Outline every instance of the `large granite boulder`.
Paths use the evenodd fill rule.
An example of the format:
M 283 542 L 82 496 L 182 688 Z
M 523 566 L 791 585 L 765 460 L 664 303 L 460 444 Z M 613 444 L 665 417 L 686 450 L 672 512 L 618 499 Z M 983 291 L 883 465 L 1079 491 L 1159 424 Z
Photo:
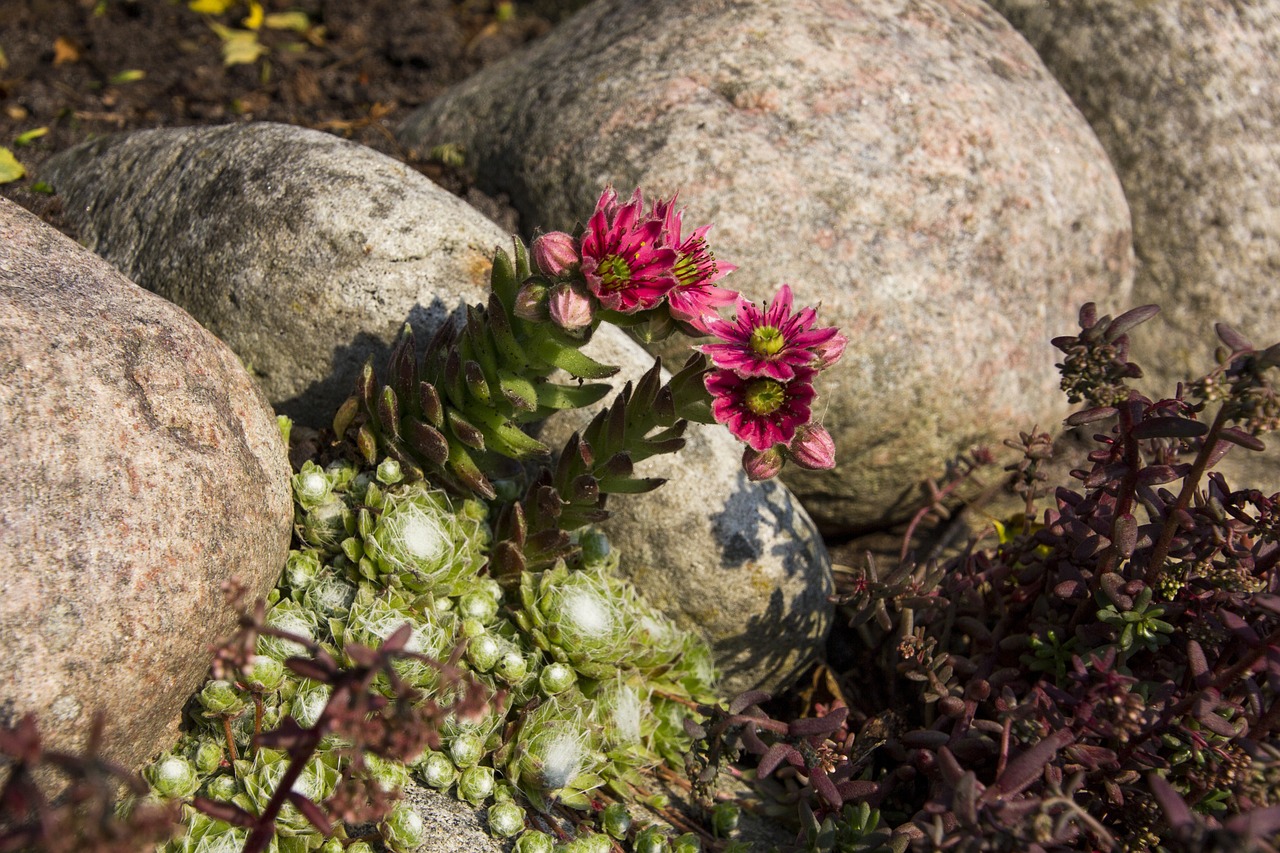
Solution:
M 253 365 L 288 364 L 294 387 L 345 397 L 366 354 L 389 347 L 407 317 L 421 341 L 464 304 L 484 301 L 492 251 L 511 238 L 490 222 L 402 164 L 360 146 L 308 130 L 266 124 L 197 130 L 151 131 L 109 138 L 57 155 L 47 167 L 72 223 L 93 247 L 149 288 L 178 299 Z M 698 431 L 669 475 L 674 479 L 653 497 L 611 500 L 619 515 L 609 530 L 643 592 L 685 625 L 701 628 L 715 649 L 731 690 L 755 686 L 776 689 L 820 648 L 831 618 L 829 560 L 812 524 L 790 493 L 775 484 L 748 484 L 738 474 L 741 448 L 725 430 Z M 637 374 L 652 363 L 620 331 L 606 326 L 592 345 L 610 348 Z M 313 412 L 320 423 L 333 414 L 302 398 L 292 410 Z M 265 378 L 279 406 L 291 392 Z
M 1135 250 L 1139 259 L 1132 301 L 1161 303 L 1162 317 L 1135 330 L 1134 350 L 1155 382 L 1152 390 L 1171 395 L 1176 381 L 1201 375 L 1213 366 L 1213 323 L 1225 320 L 1264 346 L 1276 341 L 1275 316 L 1280 307 L 1280 58 L 1280 3 L 1275 0 L 1172 0 L 1155 4 L 1126 0 L 992 0 L 994 4 L 1033 45 L 1093 127 L 1118 172 L 1132 211 Z
M 329 423 L 369 354 L 380 366 L 406 319 L 421 328 L 436 327 L 464 302 L 478 302 L 486 291 L 493 249 L 511 239 L 461 201 L 400 162 L 331 135 L 290 126 L 266 123 L 208 128 L 166 129 L 106 137 L 59 154 L 46 163 L 41 176 L 55 186 L 82 241 L 135 281 L 184 308 L 240 355 L 277 410 L 311 427 Z
M 833 530 L 866 529 L 908 515 L 920 499 L 918 484 L 959 452 L 1064 415 L 1049 338 L 1069 329 L 1080 302 L 1125 303 L 1131 276 L 1130 221 L 1119 183 L 1090 129 L 1023 39 L 997 14 L 979 1 L 897 0 L 770 2 L 766 0 L 597 0 L 526 50 L 475 75 L 411 116 L 398 135 L 406 146 L 461 145 L 484 190 L 508 193 L 527 223 L 566 229 L 588 214 L 605 182 L 627 194 L 637 184 L 654 196 L 680 192 L 691 224 L 712 221 L 711 239 L 720 256 L 741 266 L 725 283 L 763 300 L 788 281 L 802 302 L 822 303 L 821 319 L 841 326 L 853 342 L 842 364 L 823 374 L 825 424 L 835 437 L 841 462 L 834 471 L 783 474 L 822 527 Z
M 5 458 L 0 470 L 0 721 L 10 725 L 26 712 L 35 712 L 49 744 L 69 750 L 82 747 L 94 712 L 107 714 L 105 752 L 127 766 L 138 766 L 176 740 L 181 708 L 208 673 L 211 645 L 231 635 L 238 615 L 223 602 L 222 583 L 238 577 L 253 595 L 266 595 L 277 580 L 287 554 L 292 518 L 289 466 L 273 413 L 233 353 L 180 309 L 133 284 L 98 258 L 7 200 L 0 199 L 0 426 Z

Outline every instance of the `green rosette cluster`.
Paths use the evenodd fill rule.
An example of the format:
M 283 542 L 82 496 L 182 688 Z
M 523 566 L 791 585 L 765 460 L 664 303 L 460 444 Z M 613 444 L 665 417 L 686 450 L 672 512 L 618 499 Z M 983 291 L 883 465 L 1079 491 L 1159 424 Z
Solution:
M 516 239 L 513 257 L 500 250 L 496 253 L 491 273 L 491 292 L 486 305 L 470 306 L 461 329 L 447 322 L 418 359 L 412 328 L 407 325 L 388 362 L 386 384 L 377 383 L 371 361 L 365 365 L 354 394 L 341 406 L 332 425 L 337 436 L 349 435 L 358 451 L 370 465 L 383 453 L 400 463 L 412 480 L 427 476 L 457 492 L 497 497 L 490 477 L 515 461 L 550 457 L 550 450 L 520 429 L 522 424 L 540 421 L 559 410 L 587 406 L 603 398 L 611 389 L 605 383 L 562 385 L 547 380 L 559 368 L 580 379 L 604 379 L 617 372 L 617 368 L 598 363 L 579 351 L 590 336 L 572 336 L 554 324 L 521 318 L 516 302 L 521 285 L 533 278 L 526 248 Z
M 311 640 L 341 662 L 352 643 L 375 648 L 405 623 L 413 628 L 407 649 L 441 661 L 458 652 L 457 665 L 505 700 L 482 719 L 445 718 L 439 747 L 406 764 L 365 755 L 366 770 L 386 792 L 400 789 L 410 777 L 485 810 L 492 833 L 535 850 L 541 834 L 528 827 L 527 809 L 546 811 L 557 804 L 588 810 L 594 795 L 631 799 L 642 772 L 663 760 L 678 762 L 689 741 L 681 725 L 689 701 L 712 701 L 713 671 L 706 645 L 646 604 L 616 573 L 618 558 L 600 532 L 583 528 L 569 538 L 578 556 L 504 587 L 488 574 L 492 540 L 486 503 L 453 498 L 407 477 L 395 459 L 369 470 L 341 461 L 324 467 L 307 462 L 293 479 L 296 544 L 268 601 L 267 624 Z M 306 648 L 285 638 L 262 636 L 250 668 L 235 681 L 210 680 L 188 706 L 184 739 L 145 771 L 154 797 L 189 800 L 193 795 L 238 805 L 254 815 L 267 803 L 288 762 L 283 752 L 253 748 L 254 733 L 271 729 L 289 716 L 305 728 L 321 720 L 331 688 L 293 673 L 283 662 Z M 164 853 L 230 851 L 242 848 L 247 832 L 186 808 L 185 834 L 165 845 Z M 279 821 L 272 851 L 361 850 L 341 826 L 328 842 L 290 804 Z M 350 758 L 337 736 L 328 735 L 295 788 L 316 802 L 328 797 Z M 452 699 L 437 667 L 415 658 L 395 662 L 400 677 L 446 707 Z M 410 851 L 421 830 L 415 815 L 398 808 L 376 827 L 388 849 Z M 390 691 L 380 676 L 373 689 Z

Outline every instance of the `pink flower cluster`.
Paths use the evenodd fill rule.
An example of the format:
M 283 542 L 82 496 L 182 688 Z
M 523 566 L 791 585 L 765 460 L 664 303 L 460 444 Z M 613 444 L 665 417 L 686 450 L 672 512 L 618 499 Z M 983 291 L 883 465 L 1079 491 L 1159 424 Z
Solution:
M 826 469 L 834 466 L 834 445 L 825 428 L 811 422 L 814 376 L 840 358 L 848 340 L 834 328 L 818 328 L 816 312 L 809 306 L 794 312 L 791 288 L 784 283 L 768 307 L 758 308 L 736 292 L 713 285 L 737 267 L 717 261 L 705 240 L 710 226 L 702 226 L 683 237 L 682 210 L 675 209 L 675 199 L 657 201 L 646 211 L 640 190 L 622 204 L 612 188 L 605 189 L 580 239 L 560 231 L 543 234 L 533 243 L 533 260 L 551 285 L 526 285 L 524 308 L 516 311 L 533 319 L 548 318 L 573 335 L 593 326 L 598 308 L 622 314 L 665 315 L 696 335 L 710 335 L 716 340 L 698 347 L 715 365 L 704 379 L 714 417 L 747 445 L 743 465 L 752 480 L 775 476 L 788 457 L 807 469 Z M 716 309 L 736 304 L 734 320 L 722 320 Z
M 743 465 L 753 480 L 774 476 L 788 457 L 806 469 L 827 469 L 834 466 L 834 444 L 827 430 L 811 421 L 815 375 L 840 359 L 848 340 L 833 327 L 815 329 L 816 312 L 808 306 L 795 313 L 791 289 L 784 283 L 769 305 L 762 309 L 739 296 L 735 320 L 716 319 L 707 323 L 707 330 L 718 340 L 697 348 L 711 358 L 714 368 L 703 381 L 712 398 L 712 416 L 748 445 Z
M 620 204 L 614 189 L 608 188 L 603 192 L 580 240 L 561 231 L 538 236 L 533 245 L 533 259 L 543 274 L 561 282 L 552 287 L 548 304 L 551 319 L 570 331 L 584 327 L 583 315 L 593 315 L 595 306 L 626 315 L 656 309 L 665 304 L 672 318 L 705 335 L 705 320 L 716 317 L 715 308 L 733 303 L 739 294 L 712 285 L 737 267 L 716 261 L 705 240 L 709 225 L 682 236 L 682 210 L 675 209 L 675 199 L 657 201 L 647 212 L 639 189 L 626 204 Z M 585 280 L 587 293 L 572 285 L 575 272 Z

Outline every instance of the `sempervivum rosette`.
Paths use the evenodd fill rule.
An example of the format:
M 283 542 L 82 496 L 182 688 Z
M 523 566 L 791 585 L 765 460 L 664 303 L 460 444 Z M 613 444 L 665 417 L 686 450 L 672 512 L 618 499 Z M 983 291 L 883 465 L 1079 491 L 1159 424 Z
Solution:
M 608 583 L 601 572 L 590 569 L 570 571 L 561 560 L 554 568 L 542 573 L 526 573 L 521 580 L 520 594 L 523 608 L 514 615 L 521 627 L 530 634 L 536 644 L 559 662 L 570 664 L 583 675 L 592 678 L 602 678 L 615 671 L 626 659 L 632 647 L 630 643 L 633 623 L 625 607 L 627 601 L 617 586 Z
M 605 783 L 601 773 L 607 761 L 601 753 L 599 732 L 583 709 L 582 702 L 552 699 L 545 702 L 526 716 L 513 744 L 506 767 L 506 777 L 512 780 L 535 808 L 545 812 L 557 803 L 581 809 L 590 807 L 589 792 Z
M 414 607 L 412 602 L 394 588 L 378 592 L 370 585 L 362 584 L 352 602 L 342 638 L 343 647 L 355 643 L 371 648 L 378 648 L 386 638 L 406 623 L 412 624 L 412 633 L 405 647 L 406 651 L 422 654 L 437 660 L 446 659 L 454 644 L 454 616 L 450 613 L 432 609 L 424 611 Z M 417 688 L 431 688 L 438 682 L 439 670 L 425 661 L 409 658 L 399 658 L 392 664 L 401 677 Z M 384 687 L 382 675 L 375 679 L 375 686 Z
M 361 574 L 380 583 L 402 587 L 415 593 L 456 594 L 465 581 L 472 579 L 484 561 L 484 550 L 488 543 L 488 529 L 473 507 L 467 506 L 463 512 L 455 512 L 446 495 L 417 484 L 378 496 L 382 509 L 372 527 L 362 516 L 359 526 L 364 539 L 357 548 L 355 543 L 343 543 L 344 553 L 359 564 Z

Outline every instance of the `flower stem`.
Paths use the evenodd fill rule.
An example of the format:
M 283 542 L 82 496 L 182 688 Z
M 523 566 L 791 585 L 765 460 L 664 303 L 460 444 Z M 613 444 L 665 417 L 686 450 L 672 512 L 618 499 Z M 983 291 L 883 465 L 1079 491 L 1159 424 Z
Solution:
M 231 717 L 225 714 L 221 716 L 224 734 L 230 758 L 233 762 L 238 760 L 238 754 L 236 748 L 231 726 Z
M 1177 515 L 1189 506 L 1198 485 L 1209 465 L 1209 460 L 1218 442 L 1218 437 L 1225 427 L 1229 408 L 1224 405 L 1218 412 L 1188 475 L 1184 478 L 1181 489 L 1173 507 L 1166 512 L 1160 536 L 1149 557 L 1144 579 L 1147 586 L 1154 586 L 1159 580 L 1174 537 L 1178 528 Z

